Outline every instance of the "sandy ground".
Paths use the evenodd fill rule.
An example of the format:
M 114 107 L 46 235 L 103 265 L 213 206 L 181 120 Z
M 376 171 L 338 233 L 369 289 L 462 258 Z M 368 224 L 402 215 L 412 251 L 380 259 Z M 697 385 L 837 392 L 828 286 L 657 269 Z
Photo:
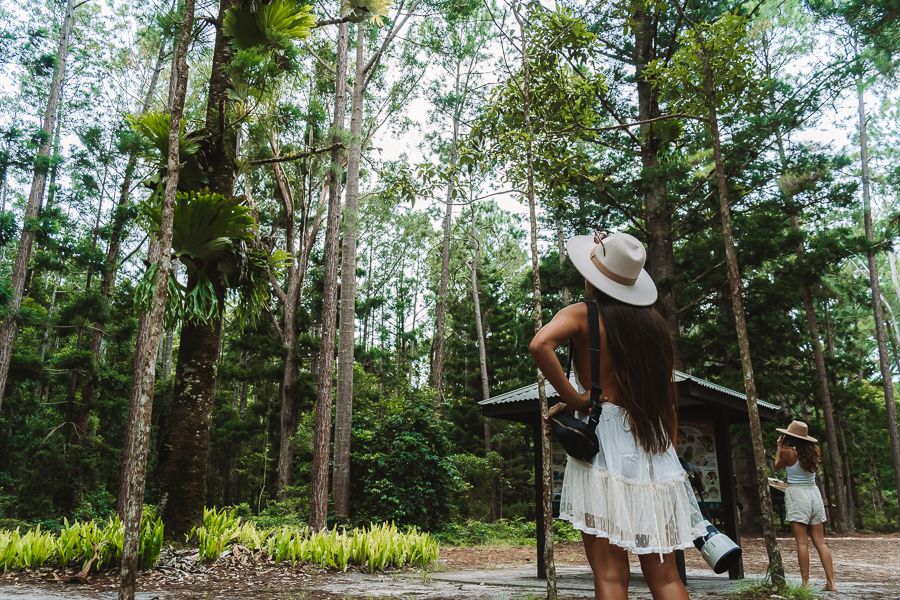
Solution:
M 425 600 L 530 600 L 544 597 L 544 582 L 535 577 L 534 548 L 522 546 L 483 546 L 460 548 L 443 546 L 439 565 L 431 572 L 407 571 L 372 575 L 360 572 L 330 573 L 315 569 L 276 565 L 240 551 L 210 566 L 198 565 L 190 570 L 156 569 L 142 574 L 139 580 L 139 600 L 199 599 L 296 600 L 357 600 L 377 598 L 413 598 Z M 829 538 L 834 554 L 839 593 L 822 595 L 829 600 L 900 600 L 900 535 Z M 49 569 L 33 573 L 10 572 L 0 577 L 0 600 L 78 600 L 114 598 L 115 580 L 112 574 L 95 576 L 86 584 L 62 583 L 63 572 Z M 566 600 L 587 600 L 593 597 L 591 576 L 579 543 L 567 543 L 557 546 L 556 556 L 560 578 L 560 597 Z M 690 593 L 694 599 L 725 599 L 739 584 L 712 573 L 696 551 L 686 553 Z M 761 578 L 767 563 L 762 539 L 744 538 L 745 568 L 748 578 Z M 793 540 L 784 538 L 780 542 L 789 578 L 797 582 L 799 577 Z M 650 600 L 635 558 L 632 567 L 632 600 Z M 821 588 L 823 573 L 813 554 L 812 576 L 814 588 Z

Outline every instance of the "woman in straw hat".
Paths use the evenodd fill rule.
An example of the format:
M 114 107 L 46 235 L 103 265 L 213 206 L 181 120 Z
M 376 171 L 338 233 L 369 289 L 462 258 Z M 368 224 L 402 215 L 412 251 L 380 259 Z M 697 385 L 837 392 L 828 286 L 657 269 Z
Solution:
M 808 544 L 810 537 L 818 553 L 826 575 L 826 590 L 835 591 L 832 554 L 825 540 L 824 525 L 826 518 L 823 500 L 816 483 L 816 474 L 820 461 L 820 452 L 817 439 L 808 435 L 808 425 L 804 422 L 795 420 L 785 429 L 777 428 L 783 435 L 778 438 L 774 467 L 776 471 L 786 469 L 788 486 L 785 496 L 787 517 L 797 544 L 797 551 L 803 586 L 808 585 L 809 573 L 809 553 Z
M 627 598 L 629 579 L 629 552 L 639 555 L 642 572 L 655 599 L 682 600 L 689 597 L 678 575 L 674 551 L 693 547 L 693 540 L 705 534 L 707 526 L 673 447 L 677 429 L 676 391 L 672 375 L 673 348 L 666 322 L 652 306 L 658 297 L 655 285 L 643 267 L 647 255 L 641 242 L 626 233 L 601 234 L 577 236 L 567 242 L 568 256 L 585 280 L 588 294 L 599 306 L 601 411 L 597 430 L 601 450 L 588 462 L 568 457 L 561 498 L 560 517 L 581 531 L 587 557 L 593 571 L 596 598 L 611 599 Z M 584 302 L 565 307 L 536 334 L 529 347 L 535 361 L 562 401 L 550 408 L 551 415 L 563 410 L 585 411 L 590 404 L 590 375 L 588 307 Z M 570 340 L 574 353 L 573 362 L 579 383 L 578 390 L 570 384 L 554 352 Z

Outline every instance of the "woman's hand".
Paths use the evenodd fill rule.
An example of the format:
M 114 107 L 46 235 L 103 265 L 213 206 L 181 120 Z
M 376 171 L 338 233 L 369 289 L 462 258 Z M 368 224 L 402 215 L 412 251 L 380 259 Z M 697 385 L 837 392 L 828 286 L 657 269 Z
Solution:
M 551 418 L 555 415 L 561 412 L 571 410 L 564 402 L 558 402 L 549 408 L 546 414 L 543 418 L 545 432 L 547 436 L 550 436 L 552 431 Z

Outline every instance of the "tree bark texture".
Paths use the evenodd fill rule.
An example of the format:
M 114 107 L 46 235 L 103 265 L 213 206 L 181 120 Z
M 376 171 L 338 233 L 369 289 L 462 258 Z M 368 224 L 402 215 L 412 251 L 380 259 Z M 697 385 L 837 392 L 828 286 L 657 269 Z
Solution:
M 216 373 L 223 318 L 220 313 L 210 321 L 201 323 L 187 322 L 182 324 L 176 367 L 175 386 L 169 419 L 171 424 L 161 460 L 161 491 L 164 498 L 163 516 L 167 536 L 177 539 L 201 522 L 206 499 L 211 415 L 215 393 Z M 210 273 L 220 306 L 224 304 L 225 294 L 224 287 L 215 273 Z M 196 285 L 196 275 L 188 280 L 189 289 Z
M 471 203 L 471 236 L 473 244 L 471 268 L 471 287 L 479 357 L 480 379 L 482 400 L 490 399 L 490 382 L 486 356 L 485 337 L 478 285 L 478 269 L 480 249 L 480 244 L 477 235 L 475 203 Z M 492 473 L 490 477 L 490 521 L 495 521 L 500 518 L 500 498 L 498 477 Z M 489 418 L 483 418 L 484 422 L 483 430 L 484 448 L 487 456 L 493 451 L 491 424 Z
M 870 177 L 868 160 L 867 123 L 863 87 L 860 81 L 857 94 L 862 188 L 864 207 L 864 225 L 867 242 L 867 258 L 872 296 L 872 302 L 875 324 L 876 339 L 879 355 L 879 364 L 884 393 L 888 428 L 891 447 L 891 456 L 896 482 L 900 486 L 900 432 L 898 428 L 897 411 L 893 387 L 893 383 L 887 346 L 883 307 L 881 301 L 881 295 L 874 244 L 874 237 L 871 204 Z
M 126 209 L 130 202 L 131 189 L 138 160 L 137 153 L 131 152 L 128 157 L 120 190 L 118 204 L 113 210 L 109 242 L 101 273 L 100 299 L 104 303 L 108 303 L 115 281 L 122 239 L 128 222 Z M 157 57 L 140 109 L 141 114 L 147 112 L 156 90 L 165 59 L 165 44 L 160 41 Z M 96 361 L 100 362 L 104 323 L 94 321 L 90 342 L 90 351 Z M 85 378 L 82 388 L 82 402 L 88 412 L 93 404 L 94 389 L 96 382 L 96 374 Z M 120 502 L 124 496 L 123 482 L 120 482 L 120 491 L 117 501 L 117 511 L 121 518 L 124 510 Z M 132 428 L 132 423 L 128 422 L 128 429 Z
M 337 308 L 337 274 L 339 258 L 339 244 L 341 177 L 344 159 L 340 148 L 332 151 L 330 171 L 328 177 L 329 195 L 324 254 L 324 279 L 322 320 L 322 333 L 317 368 L 317 401 L 315 416 L 311 477 L 309 526 L 315 530 L 326 528 L 329 489 L 328 474 L 330 450 L 334 358 Z M 344 128 L 346 104 L 346 80 L 348 41 L 348 23 L 341 23 L 338 30 L 334 114 L 332 129 L 335 142 L 339 141 Z
M 675 271 L 671 214 L 667 199 L 666 180 L 661 176 L 658 155 L 661 145 L 655 124 L 645 122 L 660 117 L 657 91 L 644 76 L 645 67 L 656 58 L 656 30 L 652 5 L 638 2 L 634 14 L 634 49 L 635 77 L 638 99 L 638 114 L 640 125 L 640 152 L 642 168 L 641 179 L 645 208 L 645 217 L 648 236 L 648 254 L 647 269 L 657 286 L 659 294 L 657 306 L 665 318 L 672 338 L 675 351 L 675 367 L 680 369 L 681 365 L 677 350 L 679 331 L 678 315 L 673 286 Z
M 337 392 L 335 411 L 334 458 L 333 473 L 333 495 L 335 514 L 341 517 L 350 517 L 350 461 L 353 397 L 353 386 L 356 310 L 356 280 L 358 225 L 359 178 L 362 147 L 362 125 L 365 84 L 365 27 L 360 22 L 357 26 L 356 64 L 351 99 L 350 141 L 348 157 L 345 200 L 342 216 L 343 237 L 342 241 Z
M 298 369 L 296 351 L 297 343 L 296 312 L 301 280 L 301 268 L 299 264 L 295 240 L 296 222 L 294 214 L 295 209 L 289 185 L 279 164 L 274 162 L 273 170 L 280 189 L 285 212 L 285 225 L 286 249 L 294 259 L 288 270 L 288 283 L 283 302 L 282 343 L 284 351 L 284 359 L 280 392 L 280 434 L 276 484 L 276 494 L 282 498 L 285 488 L 291 484 L 294 455 L 292 439 L 296 426 L 296 413 L 295 390 Z
M 181 12 L 181 21 L 173 53 L 169 100 L 170 121 L 167 162 L 168 176 L 165 187 L 161 217 L 159 239 L 151 245 L 150 264 L 157 266 L 154 300 L 150 311 L 140 319 L 130 402 L 129 421 L 136 423 L 125 443 L 127 462 L 123 463 L 122 477 L 126 482 L 124 506 L 124 541 L 118 600 L 134 600 L 140 528 L 146 479 L 146 464 L 149 445 L 153 392 L 155 381 L 156 356 L 163 328 L 163 318 L 166 299 L 168 278 L 171 268 L 171 250 L 175 200 L 180 166 L 179 157 L 179 136 L 187 84 L 187 69 L 186 56 L 193 28 L 194 0 L 184 0 Z
M 47 167 L 51 159 L 51 152 L 61 93 L 65 77 L 66 65 L 76 5 L 76 0 L 68 0 L 57 47 L 56 66 L 52 79 L 41 128 L 43 138 L 36 155 L 31 187 L 26 204 L 18 247 L 11 275 L 11 292 L 6 317 L 0 325 L 0 408 L 2 406 L 17 329 L 17 316 L 23 301 L 29 265 L 35 237 L 33 229 L 35 221 L 38 217 L 43 199 L 47 176 Z
M 518 24 L 521 40 L 523 83 L 523 112 L 525 129 L 526 173 L 526 197 L 529 209 L 529 223 L 531 262 L 533 279 L 534 321 L 535 334 L 542 328 L 542 302 L 540 268 L 537 240 L 537 225 L 533 161 L 533 131 L 530 108 L 531 104 L 531 81 L 529 47 L 524 18 L 520 12 L 521 4 L 517 2 L 513 6 L 513 14 Z M 540 411 L 538 426 L 540 433 L 542 452 L 541 476 L 542 486 L 542 507 L 545 536 L 543 551 L 547 582 L 547 600 L 555 600 L 558 598 L 554 554 L 553 515 L 552 510 L 552 454 L 550 437 L 543 425 L 543 417 L 547 414 L 548 408 L 544 376 L 537 368 L 537 380 Z
M 444 215 L 442 229 L 443 233 L 442 238 L 441 268 L 436 308 L 435 323 L 430 383 L 435 391 L 435 403 L 439 408 L 443 403 L 443 373 L 445 356 L 447 297 L 449 284 L 450 258 L 452 238 L 452 214 L 454 201 L 456 194 L 456 168 L 458 160 L 459 110 L 454 110 L 448 167 L 449 177 L 446 193 Z M 454 94 L 458 98 L 460 83 L 459 70 L 457 70 L 454 86 Z
M 712 139 L 722 226 L 726 258 L 727 277 L 729 284 L 732 310 L 735 321 L 736 333 L 742 368 L 750 428 L 753 454 L 764 539 L 769 562 L 769 572 L 776 583 L 784 583 L 784 571 L 782 557 L 777 542 L 771 496 L 769 492 L 766 458 L 757 403 L 757 395 L 745 315 L 742 298 L 742 286 L 732 228 L 730 202 L 716 109 L 714 101 L 708 103 L 709 115 L 709 126 Z M 707 63 L 706 81 L 709 87 L 713 79 Z M 709 99 L 715 98 L 713 94 L 708 94 Z
M 827 442 L 833 477 L 835 509 L 832 513 L 832 528 L 839 533 L 843 533 L 849 524 L 846 498 L 847 496 L 843 473 L 843 464 L 837 437 L 837 430 L 828 381 L 828 376 L 812 294 L 809 284 L 804 283 L 802 287 L 803 300 L 816 375 L 816 389 L 825 424 Z M 795 212 L 790 216 L 792 229 L 800 231 L 799 219 Z M 796 250 L 798 261 L 802 263 L 804 259 L 804 249 L 801 241 Z
M 218 304 L 218 313 L 206 323 L 183 323 L 181 331 L 168 440 L 163 447 L 165 455 L 161 472 L 162 493 L 166 500 L 163 515 L 167 525 L 167 535 L 180 535 L 202 521 L 202 511 L 205 503 L 209 446 L 209 431 L 215 390 L 225 296 L 225 288 L 218 262 L 213 260 L 201 267 L 214 288 Z M 229 197 L 233 195 L 234 187 L 237 137 L 234 125 L 226 123 L 227 92 L 230 83 L 226 69 L 233 54 L 222 28 L 217 28 L 208 92 L 208 102 L 204 135 L 207 150 L 204 156 L 210 191 Z M 234 0 L 220 0 L 218 20 L 222 22 L 228 9 L 237 4 Z M 187 288 L 192 289 L 198 282 L 197 275 L 189 274 Z

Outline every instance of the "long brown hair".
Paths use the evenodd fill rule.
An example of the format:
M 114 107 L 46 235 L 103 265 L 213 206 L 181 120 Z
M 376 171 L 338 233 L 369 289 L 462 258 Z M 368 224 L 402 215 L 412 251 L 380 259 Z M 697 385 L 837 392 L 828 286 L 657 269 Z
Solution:
M 819 444 L 790 436 L 784 435 L 784 445 L 792 447 L 796 450 L 801 467 L 805 470 L 813 473 L 817 472 L 821 459 Z
M 677 392 L 673 378 L 673 345 L 666 322 L 655 308 L 629 305 L 614 299 L 594 288 L 593 295 L 599 305 L 615 374 L 619 384 L 618 402 L 627 412 L 634 436 L 643 449 L 651 453 L 663 453 L 671 443 L 676 444 L 677 426 Z

